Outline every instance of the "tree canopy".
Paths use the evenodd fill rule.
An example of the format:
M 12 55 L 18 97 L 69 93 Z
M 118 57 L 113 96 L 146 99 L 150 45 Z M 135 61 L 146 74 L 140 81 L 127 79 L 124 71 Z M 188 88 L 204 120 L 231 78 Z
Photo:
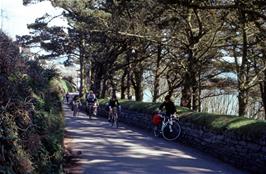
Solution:
M 150 89 L 154 103 L 168 93 L 178 98 L 181 106 L 187 107 L 199 111 L 208 110 L 207 101 L 216 96 L 236 96 L 238 105 L 238 115 L 260 118 L 265 118 L 266 97 L 265 38 L 266 1 L 261 0 L 232 0 L 228 1 L 220 0 L 216 1 L 208 0 L 125 0 L 118 1 L 114 0 L 93 0 L 89 1 L 81 0 L 50 0 L 53 5 L 64 9 L 63 15 L 68 21 L 69 26 L 65 29 L 58 27 L 47 27 L 49 20 L 48 15 L 36 20 L 34 24 L 28 26 L 35 31 L 32 35 L 20 39 L 27 45 L 37 43 L 46 50 L 51 50 L 54 56 L 66 54 L 80 63 L 80 93 L 84 94 L 88 89 L 93 89 L 99 97 L 104 97 L 118 93 L 124 98 L 134 98 L 139 101 L 143 100 L 143 93 L 145 89 Z M 24 0 L 24 4 L 32 3 L 37 1 Z

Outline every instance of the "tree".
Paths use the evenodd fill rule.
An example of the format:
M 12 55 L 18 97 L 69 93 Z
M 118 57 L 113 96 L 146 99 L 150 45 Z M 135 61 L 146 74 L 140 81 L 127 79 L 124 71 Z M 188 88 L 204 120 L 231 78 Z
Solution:
M 258 49 L 257 46 L 266 47 L 262 44 L 264 39 L 264 25 L 266 17 L 264 13 L 266 5 L 264 1 L 258 0 L 245 1 L 241 0 L 226 1 L 222 0 L 215 1 L 203 0 L 196 0 L 192 1 L 178 0 L 155 1 L 149 0 L 127 1 L 90 1 L 80 0 L 68 1 L 50 0 L 55 5 L 65 9 L 64 15 L 68 20 L 73 36 L 67 36 L 74 46 L 71 53 L 76 53 L 83 68 L 89 66 L 89 70 L 82 68 L 80 78 L 87 79 L 91 83 L 89 89 L 93 87 L 98 96 L 105 97 L 108 92 L 110 96 L 120 91 L 122 98 L 131 97 L 134 90 L 136 100 L 142 100 L 145 77 L 152 77 L 149 81 L 153 95 L 154 102 L 167 93 L 178 97 L 181 90 L 181 105 L 201 112 L 202 101 L 209 97 L 238 92 L 239 115 L 246 115 L 249 102 L 257 102 L 258 98 L 254 100 L 249 97 L 249 93 L 255 94 L 260 84 L 261 94 L 263 98 L 264 68 L 257 71 L 256 67 L 263 67 L 263 61 L 264 48 Z M 55 45 L 56 50 L 59 54 L 62 47 L 65 51 L 66 46 Z M 236 60 L 233 64 L 224 60 L 226 56 Z M 237 76 L 235 80 L 225 76 L 228 72 Z M 41 44 L 49 49 L 52 42 Z M 241 63 L 237 60 L 241 59 Z

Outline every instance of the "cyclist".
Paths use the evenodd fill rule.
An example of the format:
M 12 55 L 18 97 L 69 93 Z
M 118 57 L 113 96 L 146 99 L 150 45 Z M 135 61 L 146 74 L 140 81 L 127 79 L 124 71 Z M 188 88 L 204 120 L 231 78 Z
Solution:
M 95 116 L 96 116 L 97 106 L 97 100 L 96 95 L 92 92 L 94 91 L 90 91 L 86 96 L 87 108 L 87 113 L 91 119 L 91 114 Z
M 176 110 L 176 108 L 174 104 L 171 100 L 171 96 L 170 95 L 166 95 L 164 99 L 165 99 L 163 103 L 159 106 L 159 113 L 161 113 L 164 108 L 165 110 L 165 115 L 166 119 L 169 119 L 171 115 L 175 114 Z M 160 129 L 161 131 L 162 124 L 162 120 L 158 125 L 157 127 L 159 131 Z M 153 113 L 156 114 L 156 113 L 157 112 Z
M 67 102 L 68 104 L 69 100 L 70 95 L 68 91 L 65 96 Z
M 75 95 L 72 101 L 72 104 L 73 116 L 76 117 L 79 115 L 79 108 L 81 104 L 80 100 L 78 95 Z
M 171 96 L 169 95 L 168 94 L 165 98 L 165 101 L 159 106 L 160 112 L 163 108 L 166 111 L 164 120 L 160 122 L 156 122 L 155 126 L 154 127 L 154 135 L 157 136 L 161 135 L 162 133 L 163 138 L 165 138 L 167 140 L 173 140 L 177 139 L 180 135 L 181 131 L 181 128 L 177 120 L 173 120 L 172 114 L 173 116 L 176 112 L 176 108 L 174 104 L 171 100 Z M 153 117 L 153 123 L 155 123 L 155 118 L 157 118 L 155 114 Z
M 165 98 L 165 101 L 161 104 L 159 108 L 159 109 L 161 113 L 161 111 L 164 107 L 166 112 L 166 117 L 168 118 L 172 115 L 176 113 L 176 108 L 174 104 L 171 100 L 171 96 L 169 95 L 168 94 Z
M 111 119 L 112 111 L 113 113 L 114 109 L 120 109 L 120 105 L 115 95 L 113 95 L 111 99 L 110 99 L 108 104 L 109 110 L 108 121 L 112 120 Z

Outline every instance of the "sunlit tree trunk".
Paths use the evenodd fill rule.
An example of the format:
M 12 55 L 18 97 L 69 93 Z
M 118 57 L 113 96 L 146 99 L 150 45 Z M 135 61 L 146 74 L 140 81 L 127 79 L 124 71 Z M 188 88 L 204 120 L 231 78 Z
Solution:
M 264 120 L 266 120 L 266 70 L 264 70 L 263 72 L 264 78 L 263 76 L 263 80 L 264 81 L 260 82 L 259 87 L 260 85 L 260 90 L 261 94 L 262 102 L 264 110 Z M 264 60 L 266 60 L 266 56 L 265 52 L 263 52 L 263 56 Z M 265 67 L 266 62 L 264 61 L 263 63 Z
M 79 60 L 80 68 L 80 82 L 79 91 L 79 95 L 82 96 L 85 94 L 86 90 L 85 83 L 86 85 L 85 80 L 86 80 L 85 75 L 86 77 L 85 68 L 85 56 L 84 45 L 84 41 L 82 37 L 80 39 L 80 46 L 79 44 L 80 54 Z
M 121 82 L 120 86 L 121 84 L 121 99 L 125 99 L 126 85 L 125 83 L 126 77 L 127 74 L 125 68 L 122 76 L 120 84 Z
M 160 85 L 159 87 L 160 81 L 160 63 L 162 59 L 161 52 L 162 49 L 160 44 L 158 44 L 157 51 L 157 56 L 155 69 L 154 76 L 155 74 L 154 82 L 153 93 L 153 97 L 152 101 L 155 102 L 156 102 L 159 96 L 159 89 Z
M 239 83 L 238 88 L 239 86 L 239 93 L 238 97 L 239 105 L 239 116 L 244 116 L 245 114 L 248 103 L 248 89 L 247 84 L 248 78 L 247 73 L 247 66 L 248 62 L 247 57 L 247 43 L 246 26 L 246 20 L 245 13 L 243 12 L 241 12 L 240 20 L 241 22 L 241 29 L 243 42 L 242 51 L 242 60 L 238 75 L 238 79 Z

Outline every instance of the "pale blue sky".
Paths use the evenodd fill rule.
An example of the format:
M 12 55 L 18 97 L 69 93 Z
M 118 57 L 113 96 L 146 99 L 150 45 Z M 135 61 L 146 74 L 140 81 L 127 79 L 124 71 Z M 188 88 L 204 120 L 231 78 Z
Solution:
M 29 30 L 27 28 L 27 24 L 33 23 L 34 22 L 36 18 L 40 17 L 47 13 L 50 15 L 56 15 L 56 16 L 62 13 L 62 9 L 56 8 L 53 7 L 49 1 L 44 1 L 36 4 L 32 4 L 27 6 L 23 6 L 22 1 L 23 0 L 0 0 L 0 11 L 2 8 L 4 17 L 5 18 L 1 17 L 1 10 L 0 13 L 0 27 L 2 26 L 3 31 L 7 34 L 14 39 L 16 35 L 24 35 L 29 33 Z M 67 68 L 63 66 L 64 65 L 58 63 L 60 59 L 56 59 L 52 61 L 47 61 L 48 65 L 46 66 L 55 66 L 64 74 L 68 76 L 72 75 L 76 78 L 76 71 L 79 67 L 77 65 L 70 67 Z M 67 23 L 66 20 L 61 18 L 57 18 L 53 20 L 49 25 L 66 26 Z M 38 52 L 41 50 L 37 49 L 32 49 L 33 52 Z
M 23 6 L 22 1 L 23 0 L 0 0 L 0 7 L 3 11 L 2 16 L 0 12 L 0 20 L 2 28 L 7 34 L 13 38 L 15 38 L 15 35 L 19 35 L 28 34 L 27 24 L 34 22 L 35 19 L 42 16 L 46 13 L 50 14 L 51 15 L 56 15 L 60 14 L 63 10 L 56 8 L 52 7 L 51 3 L 48 1 L 44 1 L 40 3 L 30 5 L 26 6 Z M 57 20 L 53 22 L 59 25 L 60 25 L 64 23 L 62 19 L 57 19 Z

